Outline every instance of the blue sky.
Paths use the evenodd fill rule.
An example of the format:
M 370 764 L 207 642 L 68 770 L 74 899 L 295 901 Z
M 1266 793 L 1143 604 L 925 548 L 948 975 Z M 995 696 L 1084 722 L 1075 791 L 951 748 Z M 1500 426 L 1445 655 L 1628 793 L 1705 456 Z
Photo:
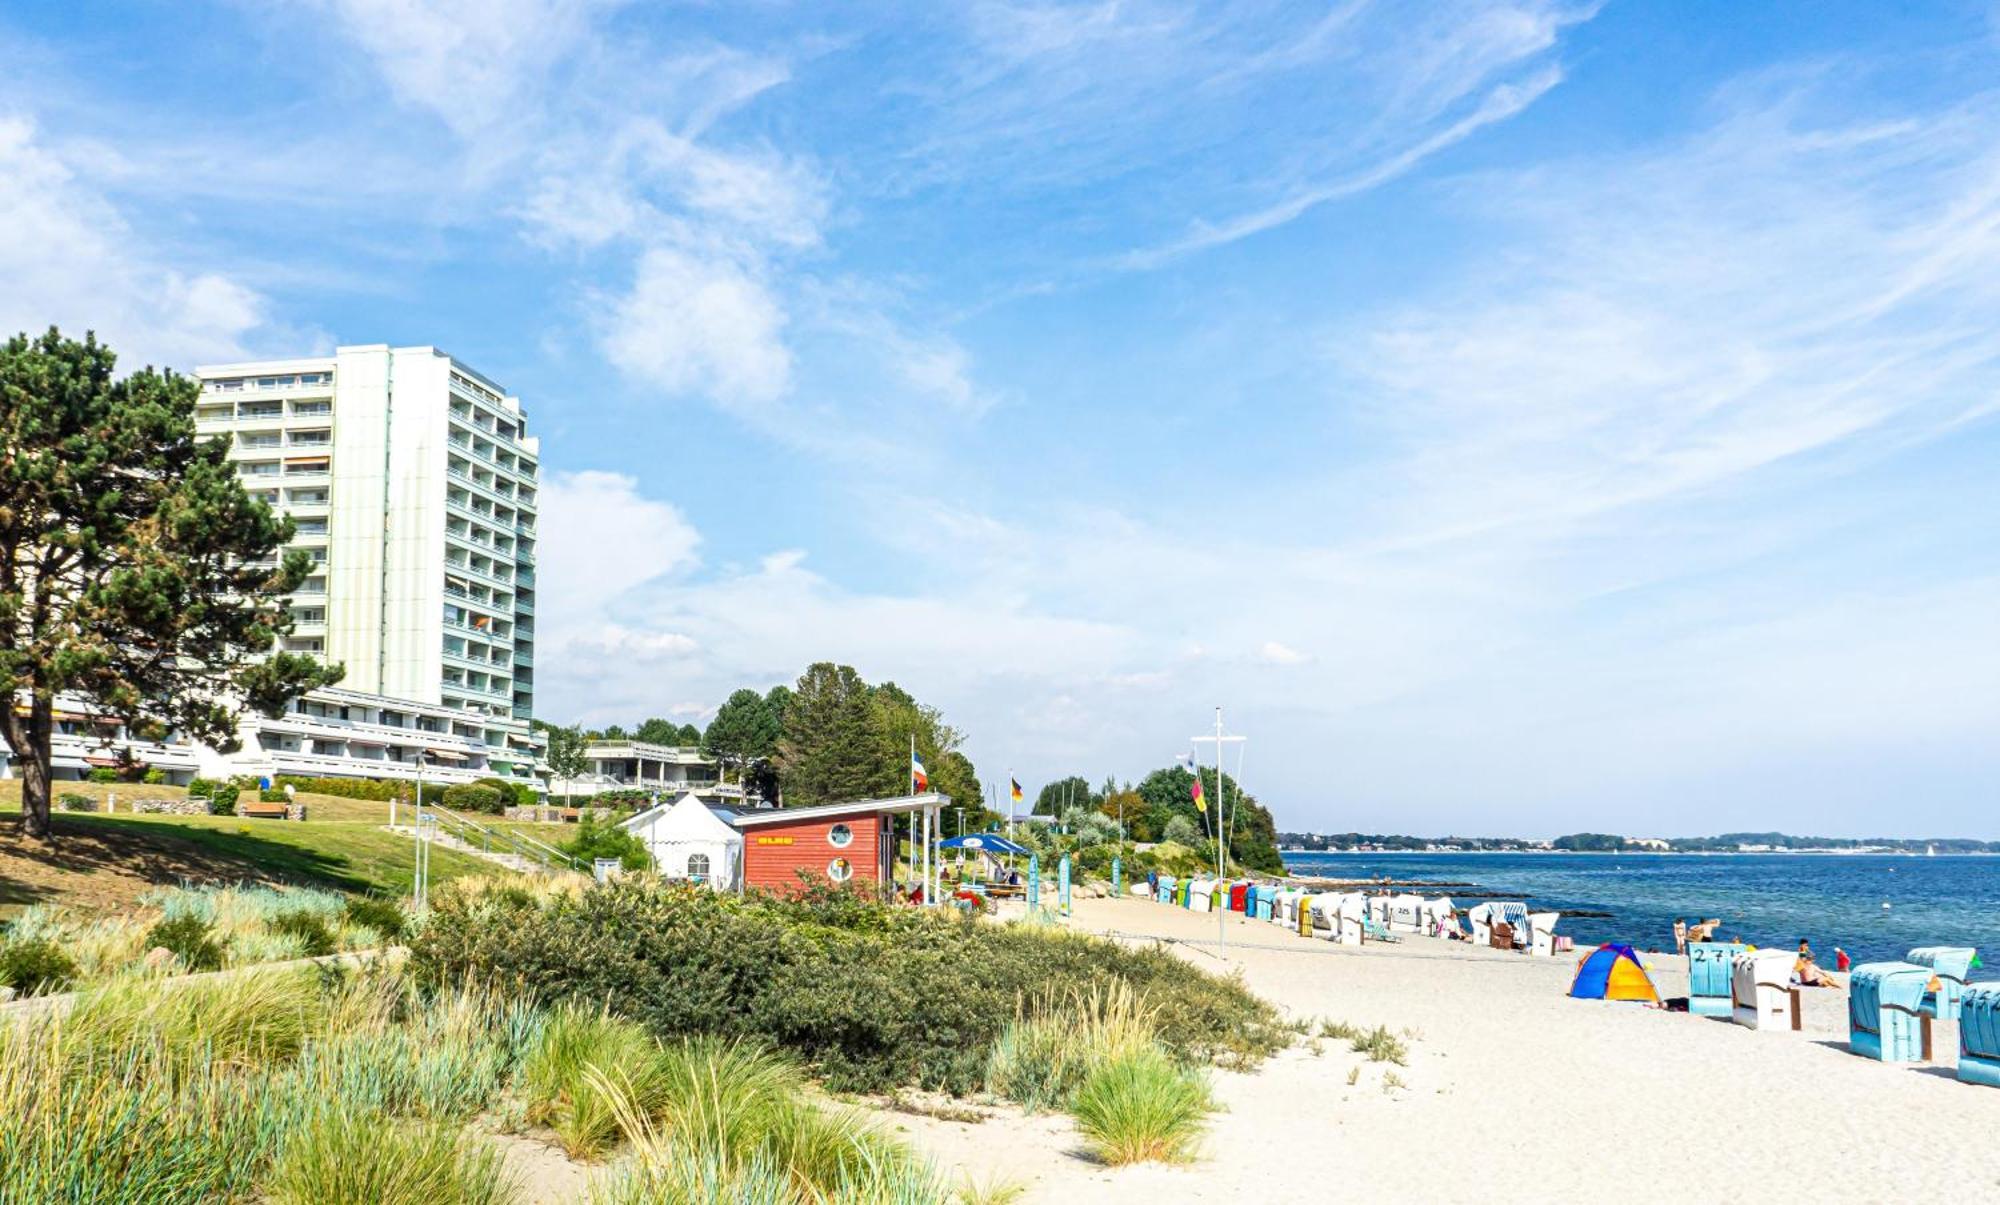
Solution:
M 192 364 L 374 341 L 437 344 L 518 392 L 545 442 L 541 708 L 552 719 L 700 718 L 736 684 L 769 685 L 824 657 L 903 683 L 963 726 L 984 776 L 1136 775 L 1179 756 L 1219 703 L 1248 741 L 1244 777 L 1290 827 L 1478 833 L 1792 831 L 1993 836 L 2000 768 L 2000 20 L 1991 6 L 1287 3 L 646 4 L 598 0 L 298 0 L 289 4 L 122 1 L 0 9 L 0 327 L 96 326 L 134 361 Z

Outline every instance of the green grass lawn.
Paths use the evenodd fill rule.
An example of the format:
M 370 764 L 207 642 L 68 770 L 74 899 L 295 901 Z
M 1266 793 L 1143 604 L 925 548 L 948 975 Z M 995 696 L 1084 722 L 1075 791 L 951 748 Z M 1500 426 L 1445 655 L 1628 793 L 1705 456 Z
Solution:
M 140 816 L 58 813 L 54 818 L 59 836 L 51 860 L 65 863 L 55 891 L 60 897 L 62 884 L 75 879 L 87 895 L 87 880 L 99 871 L 128 876 L 139 862 L 150 879 L 176 875 L 198 881 L 277 880 L 358 893 L 405 893 L 412 887 L 413 840 L 363 821 L 309 820 L 303 823 L 222 816 Z M 430 873 L 433 886 L 461 876 L 508 873 L 490 862 L 448 849 L 431 850 Z M 18 806 L 0 807 L 0 825 L 11 829 L 19 813 Z M 34 859 L 35 850 L 25 845 L 12 851 L 15 859 Z M 63 839 L 73 832 L 80 840 L 66 843 Z

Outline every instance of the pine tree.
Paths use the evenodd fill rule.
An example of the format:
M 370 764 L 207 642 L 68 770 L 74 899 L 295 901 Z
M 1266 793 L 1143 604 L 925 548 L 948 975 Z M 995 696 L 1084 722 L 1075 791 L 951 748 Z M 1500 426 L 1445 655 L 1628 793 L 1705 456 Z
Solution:
M 891 755 L 880 738 L 870 689 L 851 666 L 822 662 L 811 665 L 794 686 L 784 712 L 784 732 L 777 755 L 788 804 L 803 805 L 868 798 L 881 779 L 883 760 Z
M 291 624 L 286 598 L 309 574 L 312 562 L 298 550 L 274 557 L 293 535 L 292 525 L 246 494 L 229 460 L 227 439 L 197 439 L 194 417 L 198 381 L 152 368 L 116 380 L 114 354 L 89 334 L 81 343 L 52 330 L 37 339 L 19 335 L 0 346 L 0 703 L 0 728 L 22 766 L 22 834 L 48 841 L 54 703 L 58 694 L 75 694 L 133 727 L 162 726 L 225 751 L 234 750 L 241 708 L 275 716 L 300 693 L 339 681 L 341 668 L 272 649 Z

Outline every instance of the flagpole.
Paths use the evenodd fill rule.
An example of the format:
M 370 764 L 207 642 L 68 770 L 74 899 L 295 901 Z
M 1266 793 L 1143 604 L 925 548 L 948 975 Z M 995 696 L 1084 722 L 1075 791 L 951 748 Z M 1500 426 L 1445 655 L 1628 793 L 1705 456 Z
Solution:
M 1248 739 L 1239 735 L 1225 735 L 1222 707 L 1215 708 L 1216 718 L 1214 736 L 1198 736 L 1190 738 L 1192 743 L 1197 744 L 1213 740 L 1216 747 L 1217 793 L 1215 820 L 1212 827 L 1217 849 L 1217 883 L 1222 883 L 1225 874 L 1222 812 L 1224 804 L 1223 765 L 1223 749 L 1225 743 L 1244 743 Z M 1218 945 L 1226 945 L 1223 912 L 1227 911 L 1226 905 L 1218 910 Z M 1196 781 L 1199 786 L 1199 757 L 1193 759 Z

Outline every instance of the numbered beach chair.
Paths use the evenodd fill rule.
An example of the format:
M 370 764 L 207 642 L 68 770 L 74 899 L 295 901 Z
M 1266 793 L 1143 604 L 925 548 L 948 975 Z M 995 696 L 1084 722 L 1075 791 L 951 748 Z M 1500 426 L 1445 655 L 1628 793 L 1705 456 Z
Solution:
M 1733 958 L 1731 973 L 1732 1006 L 1731 1015 L 1735 1023 L 1760 1031 L 1777 1032 L 1796 1028 L 1796 1021 L 1790 977 L 1796 954 L 1783 948 L 1746 950 Z
M 2000 984 L 1983 983 L 1969 986 L 1961 996 L 1959 1017 L 1960 1051 L 1957 1066 L 1957 1078 L 1964 1082 L 2000 1088 Z
M 1421 917 L 1423 905 L 1421 898 L 1413 894 L 1400 894 L 1390 898 L 1387 902 L 1385 924 L 1390 931 L 1401 934 L 1415 934 L 1421 931 Z
M 1960 1013 L 1960 1001 L 1966 989 L 1972 963 L 1976 955 L 1976 949 L 1967 947 L 1922 947 L 1910 951 L 1906 959 L 1907 963 L 1931 968 L 1934 986 L 1926 994 L 1922 1007 L 1923 1011 L 1937 1020 L 1958 1020 Z
M 1928 1062 L 1931 1056 L 1931 1018 L 1921 1010 L 1932 975 L 1931 968 L 1903 962 L 1867 963 L 1854 968 L 1849 980 L 1849 1051 L 1885 1062 Z
M 1732 1014 L 1732 981 L 1733 963 L 1736 956 L 1747 951 L 1748 947 L 1740 943 L 1695 942 L 1688 945 L 1688 966 L 1690 986 L 1689 1011 L 1697 1015 L 1726 1017 Z

